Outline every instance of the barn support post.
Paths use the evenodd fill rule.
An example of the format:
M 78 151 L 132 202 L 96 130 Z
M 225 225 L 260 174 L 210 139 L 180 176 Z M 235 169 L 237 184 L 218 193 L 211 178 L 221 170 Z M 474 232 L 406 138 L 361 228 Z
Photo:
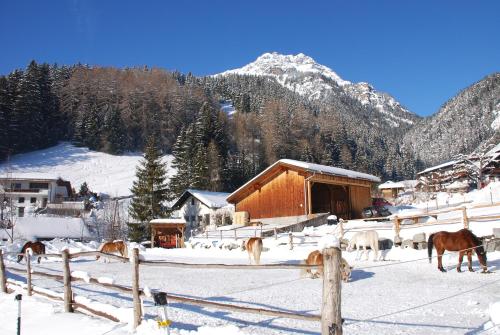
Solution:
M 294 247 L 293 242 L 293 236 L 292 232 L 289 232 L 289 250 L 293 250 Z
M 321 319 L 321 335 L 342 335 L 341 299 L 341 273 L 340 269 L 341 263 L 341 250 L 336 247 L 332 247 L 323 250 L 323 274 L 324 272 L 323 283 Z
M 263 237 L 262 232 L 263 234 L 263 225 L 264 224 L 260 223 L 260 237 L 262 238 Z
M 29 248 L 25 251 L 26 265 L 26 269 L 27 289 L 27 295 L 30 296 L 32 295 L 32 284 L 31 265 L 31 259 L 30 255 Z
M 465 229 L 469 229 L 469 220 L 467 214 L 467 210 L 465 206 L 463 206 L 462 209 L 462 222 L 464 226 Z
M 72 298 L 71 275 L 69 264 L 69 253 L 68 248 L 62 251 L 63 270 L 64 298 L 64 308 L 65 312 L 73 313 Z
M 0 251 L 0 292 L 5 293 L 7 293 L 7 288 L 6 281 L 7 279 L 5 266 L 3 256 L 3 252 L 1 248 Z
M 141 306 L 139 286 L 139 249 L 134 247 L 132 254 L 132 288 L 134 315 L 134 319 L 133 328 L 135 329 L 140 325 L 142 312 L 141 311 Z

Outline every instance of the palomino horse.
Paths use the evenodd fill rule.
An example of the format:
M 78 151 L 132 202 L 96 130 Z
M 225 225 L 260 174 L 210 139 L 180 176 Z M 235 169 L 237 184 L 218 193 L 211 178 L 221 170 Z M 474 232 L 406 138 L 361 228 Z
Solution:
M 355 234 L 350 240 L 346 251 L 352 251 L 356 245 L 357 251 L 356 260 L 360 259 L 361 255 L 360 250 L 362 246 L 366 255 L 366 261 L 368 259 L 367 247 L 370 247 L 374 252 L 374 261 L 378 260 L 378 234 L 374 229 L 369 231 L 362 231 Z
M 32 250 L 32 254 L 45 254 L 45 245 L 41 242 L 33 242 L 29 241 L 24 244 L 24 245 L 18 256 L 18 261 L 17 259 L 18 264 L 23 258 L 26 252 L 26 250 L 30 249 Z M 41 257 L 38 257 L 38 258 L 37 262 L 40 263 Z
M 252 264 L 252 257 L 254 262 L 254 263 L 258 265 L 260 264 L 260 257 L 263 247 L 263 245 L 262 238 L 257 237 L 253 237 L 249 239 L 247 240 L 249 241 L 244 242 L 244 248 L 247 250 L 250 264 Z
M 309 269 L 302 271 L 302 276 L 309 274 L 313 279 L 323 276 L 323 256 L 321 252 L 316 250 L 310 253 L 305 261 L 305 265 L 319 265 L 316 271 Z M 352 268 L 344 258 L 341 258 L 341 277 L 344 282 L 346 282 L 350 279 Z
M 106 242 L 101 245 L 98 250 L 99 251 L 103 253 L 109 253 L 107 254 L 115 253 L 119 253 L 123 257 L 128 257 L 128 250 L 127 246 L 125 242 L 121 240 L 115 240 L 117 241 L 110 242 Z M 100 259 L 100 255 L 96 255 L 96 260 Z
M 468 267 L 469 271 L 473 272 L 472 263 L 472 255 L 475 249 L 475 252 L 483 269 L 483 272 L 487 272 L 487 260 L 486 253 L 482 245 L 482 241 L 468 229 L 461 229 L 460 231 L 454 232 L 441 231 L 430 235 L 428 241 L 428 254 L 430 264 L 432 259 L 432 250 L 435 246 L 438 256 L 438 269 L 445 273 L 445 270 L 442 265 L 442 256 L 445 250 L 452 251 L 459 251 L 459 260 L 456 271 L 461 272 L 461 265 L 463 260 L 463 256 L 467 253 L 468 261 Z

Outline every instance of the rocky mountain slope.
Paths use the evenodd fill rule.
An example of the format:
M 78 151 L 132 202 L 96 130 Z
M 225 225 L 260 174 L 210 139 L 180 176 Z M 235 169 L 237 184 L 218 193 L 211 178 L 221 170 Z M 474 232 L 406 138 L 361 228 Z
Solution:
M 355 83 L 342 79 L 339 75 L 329 68 L 316 62 L 312 58 L 301 53 L 294 55 L 284 55 L 276 53 L 265 53 L 253 62 L 238 69 L 226 71 L 218 75 L 225 75 L 234 74 L 256 76 L 265 76 L 273 78 L 280 84 L 294 92 L 312 101 L 321 102 L 328 102 L 333 99 L 339 99 L 345 95 L 359 102 L 363 106 L 382 117 L 389 127 L 407 127 L 420 119 L 419 117 L 405 108 L 389 94 L 377 91 L 373 86 L 365 82 Z
M 500 134 L 500 73 L 494 73 L 466 88 L 444 104 L 436 114 L 419 122 L 406 133 L 404 140 L 405 145 L 410 147 L 426 165 L 437 164 L 450 159 L 457 154 L 472 152 L 483 143 L 488 141 L 498 143 L 498 138 Z

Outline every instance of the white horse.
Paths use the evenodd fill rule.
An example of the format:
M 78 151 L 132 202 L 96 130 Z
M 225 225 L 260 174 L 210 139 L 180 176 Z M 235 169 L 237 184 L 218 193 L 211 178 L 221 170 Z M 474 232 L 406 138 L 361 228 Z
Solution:
M 347 249 L 349 252 L 353 250 L 355 245 L 357 249 L 356 260 L 360 259 L 362 253 L 366 253 L 366 260 L 368 260 L 368 256 L 367 247 L 370 247 L 374 252 L 374 261 L 378 261 L 378 234 L 374 229 L 369 231 L 364 231 L 356 233 L 350 240 Z M 363 250 L 360 254 L 361 247 L 363 247 Z

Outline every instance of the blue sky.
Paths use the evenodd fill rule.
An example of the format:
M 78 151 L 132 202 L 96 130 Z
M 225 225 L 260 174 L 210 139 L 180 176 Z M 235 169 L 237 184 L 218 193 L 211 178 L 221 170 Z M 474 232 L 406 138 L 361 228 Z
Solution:
M 388 92 L 412 111 L 420 115 L 430 115 L 460 90 L 500 69 L 500 1 L 292 1 L 236 1 L 142 1 L 92 0 L 50 1 L 0 0 L 0 74 L 6 74 L 15 68 L 25 67 L 31 59 L 52 63 L 71 64 L 78 62 L 94 65 L 107 65 L 120 67 L 146 65 L 202 75 L 212 74 L 243 66 L 265 52 L 275 51 L 287 54 L 305 53 L 320 63 L 330 67 L 344 79 L 356 82 L 366 81 L 374 85 L 376 89 Z

